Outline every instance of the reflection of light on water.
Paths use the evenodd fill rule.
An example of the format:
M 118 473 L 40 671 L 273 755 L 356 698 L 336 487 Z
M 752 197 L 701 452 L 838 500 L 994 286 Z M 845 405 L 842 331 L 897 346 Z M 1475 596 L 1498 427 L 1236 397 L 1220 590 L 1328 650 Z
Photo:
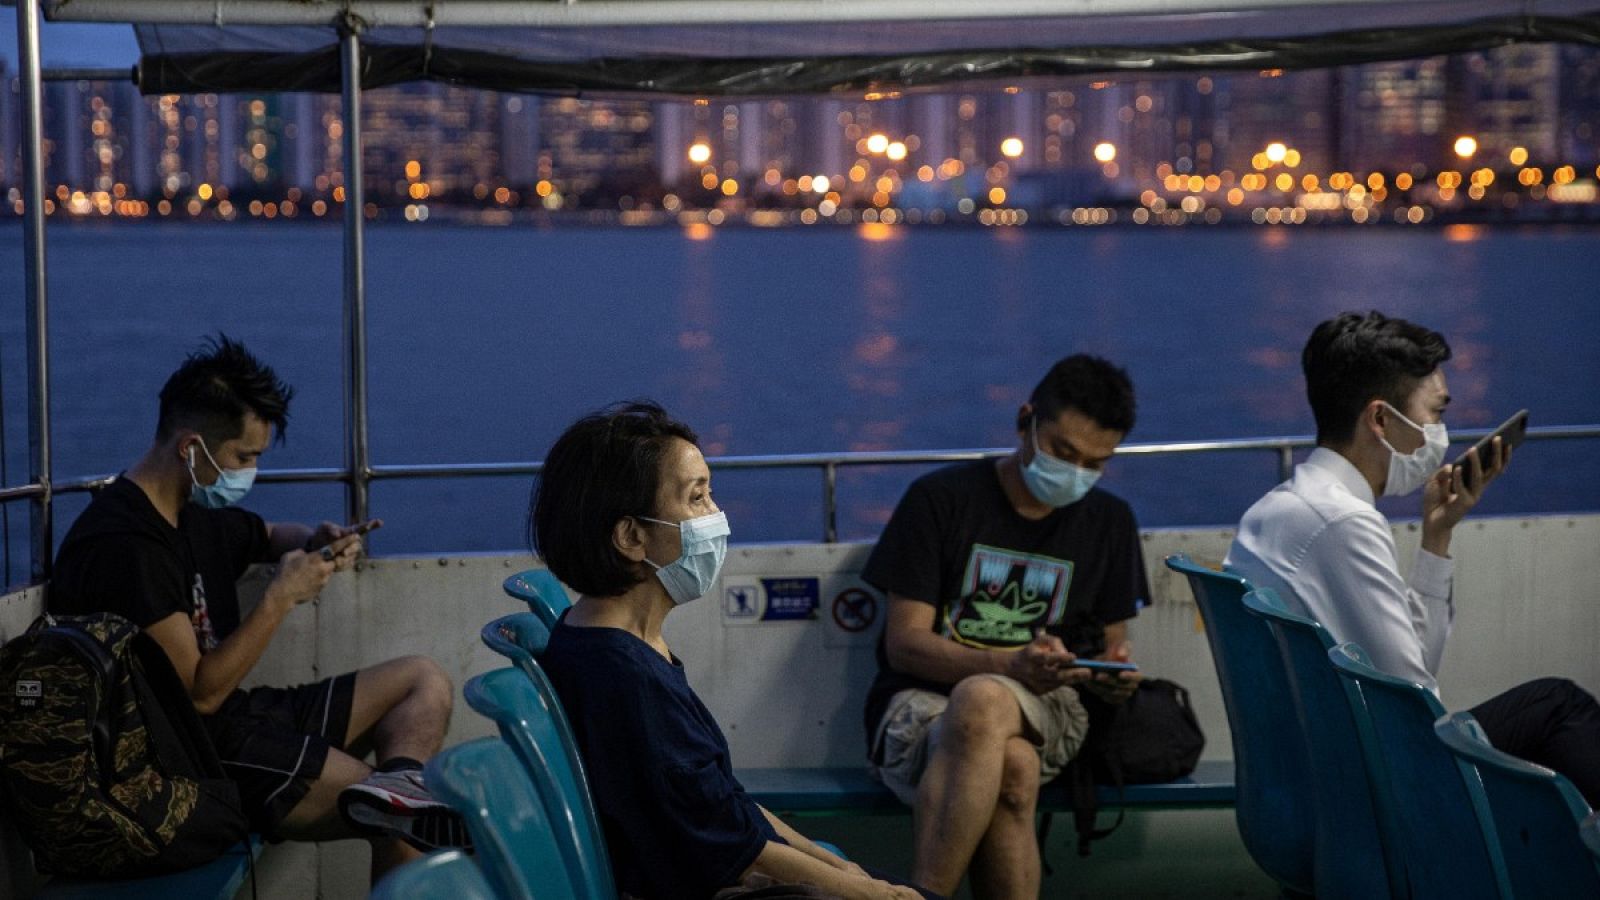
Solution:
M 1289 234 L 1286 229 L 1274 228 L 1267 228 L 1259 231 L 1262 244 L 1266 247 L 1272 249 L 1280 249 L 1287 246 L 1289 239 Z
M 1485 226 L 1463 223 L 1457 223 L 1446 226 L 1443 230 L 1443 236 L 1447 242 L 1456 243 L 1470 243 L 1481 239 L 1485 234 Z
M 861 361 L 869 363 L 881 363 L 891 357 L 898 348 L 898 340 L 894 335 L 885 333 L 865 337 L 857 343 L 854 349 L 854 356 Z
M 694 222 L 687 224 L 684 228 L 685 237 L 693 241 L 705 241 L 710 239 L 713 233 L 712 227 L 704 222 Z
M 890 240 L 899 236 L 898 230 L 892 226 L 881 223 L 862 223 L 858 228 L 858 235 L 864 240 L 876 243 Z
M 684 350 L 701 350 L 710 347 L 714 341 L 709 331 L 688 329 L 679 333 L 677 341 L 680 348 Z
M 1272 347 L 1264 347 L 1247 351 L 1246 358 L 1254 364 L 1265 368 L 1278 369 L 1287 368 L 1298 365 L 1300 355 L 1287 349 Z

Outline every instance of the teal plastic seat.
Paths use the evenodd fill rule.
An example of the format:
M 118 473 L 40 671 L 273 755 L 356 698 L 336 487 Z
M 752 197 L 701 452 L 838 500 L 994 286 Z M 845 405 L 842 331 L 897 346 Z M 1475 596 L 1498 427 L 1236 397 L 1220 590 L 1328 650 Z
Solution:
M 436 900 L 443 897 L 452 900 L 496 900 L 496 895 L 471 857 L 459 850 L 441 850 L 394 870 L 375 886 L 371 895 L 372 900 Z
M 616 892 L 604 839 L 580 757 L 564 715 L 543 673 L 534 666 L 534 679 L 515 668 L 502 669 L 471 678 L 462 691 L 469 706 L 496 723 L 504 742 L 510 747 L 544 800 L 546 814 L 555 826 L 554 835 L 569 868 L 570 876 L 582 900 L 614 900 Z
M 1488 802 L 1475 768 L 1457 759 L 1435 734 L 1433 723 L 1446 713 L 1435 696 L 1423 686 L 1378 671 L 1358 644 L 1344 643 L 1327 651 L 1338 673 L 1356 689 L 1368 712 L 1375 741 L 1367 761 L 1369 770 L 1388 768 L 1391 806 L 1388 813 L 1396 824 L 1411 898 L 1422 900 L 1426 898 L 1512 897 L 1494 832 Z
M 598 822 L 589 788 L 585 769 L 567 718 L 552 685 L 536 661 L 536 656 L 543 652 L 549 637 L 549 630 L 532 613 L 516 613 L 491 621 L 481 630 L 481 638 L 487 646 L 509 659 L 531 684 L 537 695 L 538 703 L 524 712 L 544 710 L 555 731 L 554 739 L 563 750 L 564 760 L 578 789 L 578 796 L 573 801 L 583 806 L 590 821 Z M 510 728 L 517 727 L 519 711 L 511 708 L 504 696 L 470 691 L 465 696 L 475 710 L 500 724 L 503 734 Z
M 1253 587 L 1237 574 L 1216 571 L 1181 554 L 1167 557 L 1166 566 L 1188 577 L 1203 619 L 1219 681 L 1232 736 L 1237 785 L 1236 818 L 1243 843 L 1255 863 L 1285 889 L 1308 895 L 1314 887 L 1315 815 L 1309 780 L 1309 763 L 1285 667 L 1269 627 L 1245 609 L 1242 599 Z
M 1290 613 L 1276 593 L 1263 587 L 1244 596 L 1244 607 L 1267 622 L 1287 672 L 1308 755 L 1315 812 L 1315 893 L 1321 897 L 1402 898 L 1408 895 L 1396 827 L 1389 815 L 1387 770 L 1370 771 L 1367 762 L 1376 741 L 1362 698 L 1356 690 L 1336 673 L 1327 653 L 1336 644 L 1327 630 L 1317 622 Z
M 1471 712 L 1459 712 L 1439 718 L 1434 724 L 1435 733 L 1458 759 L 1475 768 L 1488 800 L 1496 838 L 1513 894 L 1517 897 L 1600 897 L 1600 868 L 1583 839 L 1582 825 L 1593 813 L 1573 784 L 1560 774 L 1494 749 Z
M 524 612 L 502 616 L 487 623 L 480 631 L 480 638 L 487 647 L 503 656 L 520 669 L 531 672 L 535 667 L 534 659 L 545 651 L 551 630 L 534 613 Z
M 553 628 L 562 613 L 572 605 L 563 585 L 546 569 L 530 569 L 511 576 L 503 582 L 503 589 L 509 595 L 528 604 L 530 610 L 548 627 Z
M 570 878 L 569 869 L 556 838 L 555 826 L 546 814 L 546 805 L 511 748 L 496 738 L 484 738 L 450 748 L 427 762 L 423 779 L 432 793 L 463 815 L 472 838 L 480 871 L 496 895 L 507 900 L 580 900 L 584 896 Z

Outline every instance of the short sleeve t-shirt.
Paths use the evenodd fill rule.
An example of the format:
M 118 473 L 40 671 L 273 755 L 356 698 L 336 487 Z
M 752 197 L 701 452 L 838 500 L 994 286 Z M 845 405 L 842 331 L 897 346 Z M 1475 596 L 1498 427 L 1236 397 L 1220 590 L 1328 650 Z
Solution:
M 239 508 L 208 509 L 189 502 L 181 509 L 177 528 L 167 523 L 140 486 L 122 476 L 100 491 L 70 528 L 58 553 L 49 592 L 48 609 L 59 614 L 116 613 L 144 629 L 179 611 L 190 618 L 202 654 L 237 628 L 240 618 L 236 582 L 252 563 L 270 561 L 267 527 L 258 515 Z
M 1038 628 L 1061 637 L 1069 648 L 1082 653 L 1084 629 L 1098 638 L 1104 626 L 1132 618 L 1149 594 L 1138 530 L 1131 508 L 1124 501 L 1097 487 L 1079 501 L 1034 521 L 1019 515 L 1006 495 L 993 459 L 949 466 L 915 480 L 901 500 L 867 562 L 862 578 L 877 589 L 935 606 L 933 628 L 936 634 L 966 645 L 985 648 L 1017 648 L 1030 642 Z M 867 699 L 865 722 L 870 742 L 894 693 L 913 687 L 947 693 L 950 686 L 927 682 L 890 668 L 882 637 L 878 646 L 879 672 Z
M 734 777 L 727 741 L 710 713 L 689 686 L 681 661 L 666 659 L 639 638 L 620 629 L 570 626 L 558 623 L 539 662 L 549 676 L 567 714 L 584 761 L 620 892 L 646 900 L 697 900 L 735 884 L 769 841 L 781 841 L 759 808 Z

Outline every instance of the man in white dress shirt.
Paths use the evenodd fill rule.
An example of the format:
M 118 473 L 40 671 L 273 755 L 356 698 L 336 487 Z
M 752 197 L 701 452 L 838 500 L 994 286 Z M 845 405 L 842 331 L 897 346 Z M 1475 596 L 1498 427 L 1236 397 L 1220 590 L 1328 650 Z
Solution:
M 1436 676 L 1453 620 L 1451 539 L 1453 530 L 1511 459 L 1497 438 L 1483 461 L 1469 455 L 1470 472 L 1443 463 L 1448 439 L 1442 416 L 1451 399 L 1441 366 L 1451 355 L 1442 335 L 1407 321 L 1373 313 L 1345 313 L 1316 327 L 1302 354 L 1302 366 L 1317 427 L 1317 447 L 1287 482 L 1268 493 L 1245 514 L 1226 563 L 1256 586 L 1273 588 L 1291 610 L 1320 622 L 1338 641 L 1359 643 L 1379 670 L 1423 685 L 1437 694 Z M 1567 679 L 1545 678 L 1522 684 L 1472 709 L 1496 748 L 1566 774 L 1593 805 L 1600 804 L 1600 709 L 1589 694 Z M 1408 578 L 1402 576 L 1390 524 L 1374 504 L 1376 496 L 1408 494 L 1422 488 L 1421 545 Z

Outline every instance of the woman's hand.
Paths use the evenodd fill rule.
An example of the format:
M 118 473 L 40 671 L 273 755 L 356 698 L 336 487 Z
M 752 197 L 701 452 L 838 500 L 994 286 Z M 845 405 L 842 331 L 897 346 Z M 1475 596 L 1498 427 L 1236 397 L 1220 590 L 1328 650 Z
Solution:
M 867 878 L 860 891 L 853 891 L 848 895 L 851 900 L 906 900 L 922 900 L 922 895 L 915 889 L 907 886 L 895 885 L 885 881 Z

